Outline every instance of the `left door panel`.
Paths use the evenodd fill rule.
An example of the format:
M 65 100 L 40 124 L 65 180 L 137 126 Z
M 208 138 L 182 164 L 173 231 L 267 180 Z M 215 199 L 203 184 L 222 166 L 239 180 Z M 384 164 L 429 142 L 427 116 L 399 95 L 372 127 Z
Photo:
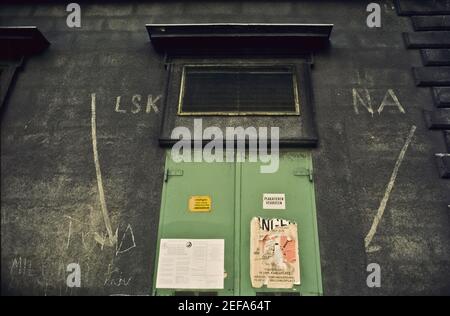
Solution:
M 234 162 L 210 163 L 181 162 L 176 164 L 170 157 L 170 150 L 166 156 L 165 178 L 163 189 L 158 235 L 157 256 L 155 262 L 158 263 L 159 247 L 161 238 L 186 239 L 217 239 L 219 235 L 224 241 L 225 246 L 224 261 L 225 276 L 224 281 L 224 289 L 220 290 L 192 289 L 155 289 L 157 270 L 157 264 L 155 268 L 154 279 L 154 295 L 173 295 L 182 294 L 193 295 L 210 293 L 220 295 L 234 295 L 234 259 L 235 252 L 234 245 L 235 209 L 235 178 L 236 168 Z M 203 212 L 192 212 L 189 207 L 189 199 L 196 196 L 209 196 L 211 203 L 211 210 Z

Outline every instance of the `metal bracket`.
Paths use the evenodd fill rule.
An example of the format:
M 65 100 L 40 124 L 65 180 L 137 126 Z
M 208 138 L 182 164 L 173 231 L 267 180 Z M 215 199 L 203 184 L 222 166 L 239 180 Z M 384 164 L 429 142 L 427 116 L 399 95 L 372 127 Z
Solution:
M 169 176 L 182 176 L 183 174 L 183 170 L 179 169 L 175 169 L 171 170 L 170 169 L 166 169 L 165 175 L 164 178 L 164 182 L 167 182 L 169 178 Z
M 295 169 L 293 173 L 296 176 L 308 176 L 310 182 L 313 182 L 313 177 L 312 170 L 311 170 L 307 168 L 297 168 L 299 169 Z

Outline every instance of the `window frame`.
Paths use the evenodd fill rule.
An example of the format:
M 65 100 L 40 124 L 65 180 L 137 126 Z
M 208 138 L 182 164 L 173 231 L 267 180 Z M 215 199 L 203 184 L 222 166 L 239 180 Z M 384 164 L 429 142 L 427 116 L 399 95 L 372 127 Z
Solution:
M 182 116 L 300 116 L 301 100 L 299 90 L 299 82 L 297 76 L 298 76 L 297 72 L 296 65 L 291 63 L 270 63 L 264 62 L 252 63 L 246 62 L 248 63 L 184 63 L 181 65 L 182 69 L 181 74 L 177 111 L 177 115 Z M 213 111 L 215 112 L 209 111 L 206 112 L 202 111 L 194 111 L 196 112 L 183 111 L 182 106 L 185 91 L 186 71 L 187 67 L 225 67 L 236 68 L 243 67 L 241 68 L 250 67 L 285 67 L 291 69 L 292 73 L 292 86 L 294 97 L 294 101 L 295 111 Z

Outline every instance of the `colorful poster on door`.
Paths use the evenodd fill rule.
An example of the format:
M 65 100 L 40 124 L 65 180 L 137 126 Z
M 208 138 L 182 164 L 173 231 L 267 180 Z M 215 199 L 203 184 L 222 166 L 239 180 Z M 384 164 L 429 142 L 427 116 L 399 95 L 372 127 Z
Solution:
M 268 219 L 259 217 L 255 217 L 251 219 L 250 240 L 250 265 L 251 283 L 254 288 L 260 288 L 264 286 L 268 288 L 291 288 L 295 285 L 300 285 L 300 271 L 298 243 L 297 223 L 288 220 L 276 218 Z

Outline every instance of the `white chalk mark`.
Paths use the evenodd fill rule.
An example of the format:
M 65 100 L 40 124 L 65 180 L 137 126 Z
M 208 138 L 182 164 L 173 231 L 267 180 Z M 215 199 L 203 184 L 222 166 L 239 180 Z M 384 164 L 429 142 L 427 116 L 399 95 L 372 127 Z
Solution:
M 147 101 L 146 112 L 146 113 L 150 113 L 153 108 L 153 110 L 155 113 L 159 113 L 159 110 L 156 104 L 158 100 L 159 101 L 161 99 L 162 95 L 158 95 L 154 100 L 152 95 L 148 95 Z
M 135 239 L 134 234 L 132 228 L 130 224 L 129 223 L 123 235 L 122 236 L 120 244 L 117 248 L 116 251 L 116 256 L 119 254 L 124 253 L 136 247 Z M 122 245 L 128 231 L 129 231 L 131 238 L 131 240 L 133 244 L 127 248 L 123 250 L 121 250 Z
M 70 219 L 69 223 L 68 236 L 67 238 L 66 249 L 69 249 L 71 234 L 72 222 Z
M 358 103 L 362 105 L 373 117 L 374 113 L 372 106 L 371 97 L 371 96 L 368 90 L 369 89 L 361 89 L 363 90 L 365 99 L 360 95 L 357 89 L 353 88 L 352 90 L 354 110 L 356 114 L 359 114 L 358 105 Z
M 86 250 L 88 250 L 88 248 L 86 244 L 85 238 L 85 232 L 82 231 L 81 233 L 81 237 L 83 248 Z M 88 233 L 86 235 L 89 235 L 89 231 Z
M 97 182 L 98 186 L 98 190 L 102 213 L 107 232 L 109 239 L 109 244 L 112 246 L 116 241 L 116 236 L 113 235 L 112 227 L 107 208 L 104 192 L 101 172 L 97 148 L 96 122 L 96 94 L 92 92 L 91 97 L 91 121 L 92 141 L 94 161 L 96 172 Z M 103 238 L 96 233 L 96 240 Z
M 411 142 L 415 132 L 416 126 L 412 125 L 411 129 L 404 145 L 400 152 L 390 179 L 388 184 L 383 198 L 380 204 L 376 215 L 374 219 L 371 227 L 368 233 L 365 238 L 365 246 L 366 252 L 373 252 L 378 251 L 381 247 L 369 247 L 372 240 L 375 234 L 380 221 L 383 215 L 388 201 L 392 190 L 394 186 L 397 175 L 400 167 L 404 159 L 407 150 Z
M 63 216 L 71 221 L 76 221 L 80 223 L 81 223 L 83 222 L 75 218 L 68 215 L 65 215 Z
M 392 89 L 388 89 L 388 90 L 385 95 L 380 106 L 377 111 L 379 115 L 382 112 L 385 106 L 393 106 L 397 107 L 400 112 L 401 113 L 405 114 L 406 112 L 401 104 L 398 99 L 395 93 Z M 392 101 L 389 101 L 389 96 L 391 97 Z

